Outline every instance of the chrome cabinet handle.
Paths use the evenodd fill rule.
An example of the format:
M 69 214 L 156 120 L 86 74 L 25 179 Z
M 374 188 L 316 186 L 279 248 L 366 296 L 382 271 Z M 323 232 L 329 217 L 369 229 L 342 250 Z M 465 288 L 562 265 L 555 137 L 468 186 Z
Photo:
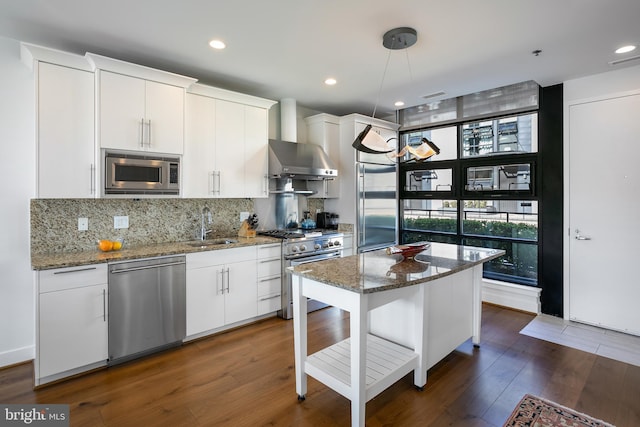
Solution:
M 227 276 L 227 285 L 226 289 L 227 293 L 230 293 L 230 275 L 229 268 L 228 266 L 226 270 Z
M 61 274 L 66 274 L 78 272 L 93 270 L 96 270 L 96 267 L 85 267 L 87 268 L 82 268 L 71 270 L 61 271 L 57 271 L 52 274 L 56 275 Z
M 220 289 L 220 293 L 223 294 L 224 294 L 224 269 L 222 269 L 219 271 L 222 283 Z M 216 271 L 216 291 L 217 293 L 218 285 L 218 271 Z
M 90 167 L 90 193 L 91 195 L 95 195 L 95 165 L 92 163 Z
M 143 119 L 142 117 L 140 127 L 141 125 L 140 143 L 141 148 L 145 147 L 144 146 L 144 117 Z
M 106 291 L 107 290 L 103 289 L 103 321 L 106 322 Z
M 262 279 L 259 281 L 260 283 L 267 282 L 275 280 L 280 280 L 281 278 L 281 276 L 273 276 L 275 277 L 266 278 Z
M 267 301 L 271 299 L 280 298 L 281 295 L 279 294 L 277 295 L 276 295 L 268 297 L 260 298 L 259 301 Z
M 148 120 L 148 147 L 151 148 L 151 120 Z
M 208 193 L 213 194 L 214 192 L 214 177 L 215 171 L 212 171 L 208 173 Z

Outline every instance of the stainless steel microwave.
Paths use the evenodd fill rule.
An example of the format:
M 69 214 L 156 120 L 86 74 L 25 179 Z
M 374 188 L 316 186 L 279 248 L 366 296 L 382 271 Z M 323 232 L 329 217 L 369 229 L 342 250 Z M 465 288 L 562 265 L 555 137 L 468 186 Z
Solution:
M 179 195 L 180 157 L 162 157 L 149 154 L 127 154 L 112 152 L 105 152 L 105 182 L 104 194 L 138 194 Z

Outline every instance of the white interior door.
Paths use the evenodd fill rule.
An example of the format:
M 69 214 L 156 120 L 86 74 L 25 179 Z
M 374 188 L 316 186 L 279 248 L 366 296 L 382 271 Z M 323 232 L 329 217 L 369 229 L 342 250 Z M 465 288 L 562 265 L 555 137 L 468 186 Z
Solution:
M 636 154 L 640 132 L 640 95 L 636 94 L 576 104 L 569 106 L 569 169 L 564 172 L 569 174 L 569 294 L 564 297 L 569 299 L 569 319 L 640 335 L 640 311 L 637 307 L 640 296 L 640 281 L 635 274 L 639 251 L 637 246 L 640 236 L 640 185 L 639 160 Z

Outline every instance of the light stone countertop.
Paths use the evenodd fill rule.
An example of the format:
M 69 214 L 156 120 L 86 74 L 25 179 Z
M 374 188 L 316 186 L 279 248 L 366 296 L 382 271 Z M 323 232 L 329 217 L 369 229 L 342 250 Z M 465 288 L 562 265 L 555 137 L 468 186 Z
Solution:
M 369 293 L 382 291 L 414 285 L 441 278 L 475 266 L 505 254 L 503 250 L 438 243 L 431 243 L 430 247 L 420 253 L 413 259 L 404 260 L 400 254 L 388 255 L 384 249 L 341 258 L 336 258 L 297 265 L 289 268 L 289 273 L 321 282 L 333 286 L 359 293 Z
M 266 236 L 256 236 L 255 238 L 235 237 L 227 237 L 231 240 L 237 240 L 237 243 L 219 244 L 203 247 L 195 247 L 188 245 L 197 241 L 163 243 L 125 248 L 117 251 L 103 252 L 97 249 L 89 251 L 36 254 L 31 255 L 32 270 L 42 270 L 85 265 L 137 259 L 160 256 L 185 254 L 190 253 L 233 248 L 268 244 L 281 242 L 282 240 Z M 211 240 L 220 240 L 219 237 Z

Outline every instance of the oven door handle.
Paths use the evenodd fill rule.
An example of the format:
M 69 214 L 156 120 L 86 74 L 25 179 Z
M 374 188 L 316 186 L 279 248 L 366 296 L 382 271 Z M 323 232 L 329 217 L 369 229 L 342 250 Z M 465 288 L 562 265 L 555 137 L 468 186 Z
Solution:
M 288 260 L 291 266 L 293 266 L 307 263 L 317 261 L 325 260 L 333 258 L 340 257 L 341 255 L 341 251 L 334 252 L 326 253 L 319 255 L 296 258 Z

